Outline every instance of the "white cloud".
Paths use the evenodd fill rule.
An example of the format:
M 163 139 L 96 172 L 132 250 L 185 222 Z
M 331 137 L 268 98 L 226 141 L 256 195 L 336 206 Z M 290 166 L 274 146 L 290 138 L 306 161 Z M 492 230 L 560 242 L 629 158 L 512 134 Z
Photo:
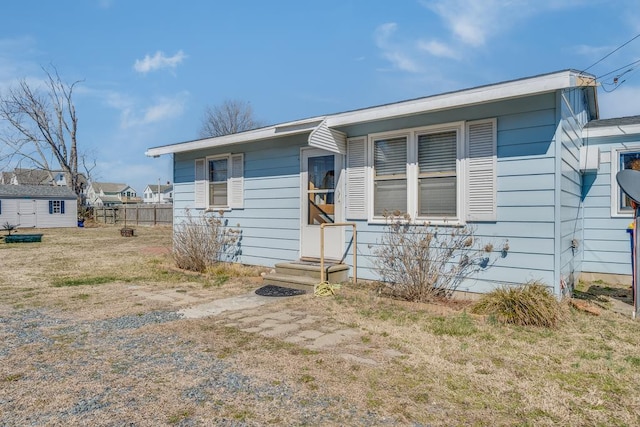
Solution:
M 637 101 L 640 97 L 640 86 L 625 86 L 623 85 L 610 92 L 599 91 L 598 96 L 599 107 L 601 118 L 625 117 L 626 116 L 640 115 L 640 105 Z
M 134 64 L 134 70 L 141 73 L 146 73 L 166 68 L 174 69 L 187 57 L 181 49 L 174 56 L 168 57 L 162 51 L 158 51 L 152 56 L 147 55 L 141 60 L 136 60 Z
M 500 32 L 519 15 L 526 14 L 528 9 L 525 1 L 511 0 L 438 0 L 430 2 L 423 2 L 424 6 L 436 13 L 453 34 L 454 38 L 467 45 L 475 47 L 484 46 L 490 37 Z
M 391 39 L 397 29 L 397 23 L 386 23 L 377 27 L 374 36 L 377 46 L 382 52 L 382 56 L 390 62 L 397 69 L 414 73 L 420 71 L 420 67 L 416 61 L 406 51 L 408 47 L 404 44 L 395 42 Z
M 155 104 L 142 109 L 137 109 L 124 98 L 112 100 L 114 106 L 117 105 L 117 101 L 125 101 L 120 105 L 121 113 L 121 127 L 126 129 L 134 127 L 147 125 L 174 119 L 182 115 L 184 111 L 189 92 L 182 92 L 172 97 L 166 97 L 158 98 Z
M 428 41 L 420 40 L 417 44 L 419 49 L 437 57 L 441 57 L 455 59 L 459 59 L 459 55 L 453 48 L 446 44 L 435 40 Z

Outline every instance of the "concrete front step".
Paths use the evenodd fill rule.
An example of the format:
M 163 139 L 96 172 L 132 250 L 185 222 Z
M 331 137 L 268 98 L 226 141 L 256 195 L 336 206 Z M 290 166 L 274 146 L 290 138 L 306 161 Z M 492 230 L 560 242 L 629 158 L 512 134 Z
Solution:
M 277 263 L 275 273 L 268 274 L 264 278 L 263 283 L 286 287 L 305 290 L 313 293 L 314 286 L 320 283 L 320 267 L 319 263 L 303 262 Z M 349 266 L 344 264 L 325 264 L 326 277 L 324 279 L 330 283 L 341 283 L 349 280 Z
M 321 272 L 319 263 L 300 262 L 292 262 L 290 263 L 280 263 L 276 264 L 276 274 L 295 276 L 312 277 L 320 280 Z M 348 280 L 349 266 L 345 264 L 327 264 L 325 266 L 325 280 L 334 283 L 339 283 Z
M 309 277 L 299 276 L 284 275 L 276 273 L 272 273 L 265 276 L 263 280 L 263 284 L 274 285 L 289 288 L 304 290 L 310 293 L 313 293 L 315 285 L 319 284 L 319 279 Z

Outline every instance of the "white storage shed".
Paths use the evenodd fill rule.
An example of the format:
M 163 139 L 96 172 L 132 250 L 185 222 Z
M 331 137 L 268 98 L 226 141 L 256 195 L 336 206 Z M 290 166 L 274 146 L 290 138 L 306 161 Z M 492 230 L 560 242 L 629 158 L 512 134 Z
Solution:
M 44 228 L 77 227 L 77 196 L 69 187 L 61 186 L 29 185 L 0 185 L 0 226 L 7 224 L 14 225 L 20 228 Z

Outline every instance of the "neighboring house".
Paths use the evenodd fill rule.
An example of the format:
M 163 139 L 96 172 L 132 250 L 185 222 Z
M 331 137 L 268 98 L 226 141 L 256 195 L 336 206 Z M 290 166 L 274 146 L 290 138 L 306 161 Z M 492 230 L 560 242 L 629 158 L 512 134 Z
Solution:
M 385 227 L 384 211 L 408 212 L 415 221 L 428 221 L 442 229 L 471 224 L 482 242 L 494 242 L 498 251 L 503 240 L 508 239 L 510 252 L 490 268 L 462 282 L 459 291 L 485 292 L 499 286 L 538 280 L 548 284 L 557 296 L 568 292 L 585 268 L 595 269 L 592 262 L 584 262 L 583 227 L 589 223 L 583 219 L 583 189 L 579 155 L 585 123 L 599 118 L 594 76 L 572 70 L 558 72 L 358 110 L 290 122 L 236 134 L 151 148 L 145 153 L 150 156 L 174 154 L 174 224 L 179 224 L 187 209 L 196 212 L 224 210 L 224 218 L 242 232 L 240 263 L 271 266 L 279 262 L 320 256 L 319 225 L 325 223 L 355 222 L 357 226 L 357 250 L 358 278 L 377 279 L 372 253 Z M 351 229 L 336 226 L 326 230 L 325 253 L 330 258 L 352 262 Z
M 51 170 L 51 171 L 36 169 L 15 168 L 12 172 L 2 172 L 2 184 L 23 185 L 45 185 L 68 186 L 71 181 L 69 174 L 61 170 Z M 87 182 L 86 177 L 81 173 L 79 177 L 81 185 L 85 188 Z
M 141 203 L 142 199 L 136 195 L 136 191 L 131 187 L 126 184 L 116 183 L 108 183 L 92 182 L 89 186 L 87 192 L 87 204 L 90 206 L 102 207 L 103 206 L 111 206 L 123 204 L 130 204 Z
M 169 184 L 165 184 L 167 185 L 150 184 L 146 186 L 144 191 L 143 198 L 143 203 L 173 203 L 173 185 Z
M 70 188 L 57 186 L 35 185 L 0 185 L 0 225 L 7 223 L 25 228 L 77 227 L 77 196 Z
M 611 275 L 616 275 L 620 281 L 629 282 L 631 273 L 630 236 L 626 231 L 633 220 L 633 212 L 628 197 L 624 196 L 616 182 L 616 173 L 622 169 L 631 168 L 640 170 L 640 116 L 598 120 L 588 123 L 582 132 L 584 146 L 583 153 L 585 172 L 583 179 L 584 229 L 584 252 L 583 271 Z M 596 278 L 600 275 L 589 275 Z
M 7 185 L 11 184 L 12 176 L 13 176 L 12 172 L 2 172 L 0 175 L 0 185 Z

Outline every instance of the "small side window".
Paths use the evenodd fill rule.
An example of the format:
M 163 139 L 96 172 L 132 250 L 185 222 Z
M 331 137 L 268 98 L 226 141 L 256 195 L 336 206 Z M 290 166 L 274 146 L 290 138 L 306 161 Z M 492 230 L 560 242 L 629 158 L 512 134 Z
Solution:
M 612 217 L 633 217 L 633 209 L 631 205 L 631 200 L 627 195 L 622 192 L 615 179 L 617 172 L 627 169 L 640 170 L 640 147 L 632 147 L 634 148 L 620 149 L 613 150 L 611 158 L 611 213 Z

